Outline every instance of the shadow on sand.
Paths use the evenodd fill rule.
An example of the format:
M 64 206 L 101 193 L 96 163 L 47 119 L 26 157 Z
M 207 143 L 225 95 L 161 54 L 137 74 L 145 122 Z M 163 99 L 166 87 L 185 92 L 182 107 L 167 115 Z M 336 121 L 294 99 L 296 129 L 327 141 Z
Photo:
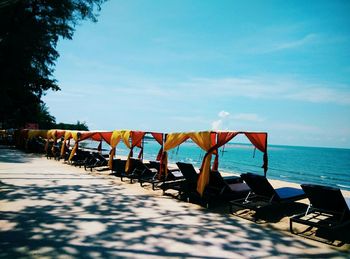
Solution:
M 0 163 L 26 163 L 31 161 L 32 159 L 33 158 L 43 156 L 41 155 L 30 153 L 25 153 L 18 150 L 14 147 L 10 147 L 2 145 L 0 145 Z
M 0 187 L 2 202 L 8 202 L 28 199 L 41 202 L 43 205 L 25 206 L 17 212 L 1 212 L 1 220 L 9 222 L 9 228 L 0 232 L 0 257 L 13 258 L 27 256 L 34 250 L 37 256 L 49 256 L 98 257 L 103 258 L 121 256 L 143 257 L 148 255 L 155 256 L 214 258 L 204 254 L 198 249 L 219 246 L 222 252 L 234 253 L 238 256 L 281 256 L 292 257 L 297 256 L 289 247 L 305 247 L 305 249 L 318 249 L 302 240 L 293 240 L 278 232 L 266 233 L 261 226 L 250 224 L 242 224 L 228 215 L 219 214 L 205 210 L 190 210 L 186 203 L 177 204 L 183 208 L 182 212 L 161 208 L 158 203 L 159 198 L 142 195 L 120 195 L 121 185 L 100 185 L 92 184 L 88 186 L 77 185 L 55 186 L 44 187 L 33 184 L 29 186 L 21 187 L 2 183 Z M 339 256 L 339 251 L 333 253 L 319 253 L 313 257 Z M 148 214 L 138 208 L 148 208 L 153 213 Z M 181 251 L 177 249 L 178 244 L 189 248 Z M 188 221 L 188 217 L 195 217 L 195 222 Z M 216 243 L 216 239 L 225 240 L 225 243 Z M 278 246 L 286 246 L 283 251 L 277 249 Z M 243 229 L 245 236 L 241 237 Z

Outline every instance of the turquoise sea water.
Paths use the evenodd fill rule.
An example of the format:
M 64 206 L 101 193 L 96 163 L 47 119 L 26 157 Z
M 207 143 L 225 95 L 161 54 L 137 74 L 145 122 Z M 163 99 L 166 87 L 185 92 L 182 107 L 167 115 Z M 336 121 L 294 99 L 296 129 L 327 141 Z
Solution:
M 298 183 L 314 183 L 337 187 L 346 190 L 350 190 L 350 149 L 286 146 L 268 145 L 269 168 L 267 175 L 268 178 L 288 181 Z M 219 169 L 221 171 L 236 173 L 251 172 L 263 174 L 263 170 L 261 167 L 263 163 L 261 151 L 254 152 L 254 146 L 247 144 L 233 144 L 229 143 L 224 148 L 224 153 L 220 148 Z M 169 152 L 169 161 L 174 163 L 180 161 L 193 163 L 196 167 L 200 167 L 202 159 L 205 153 L 197 146 L 193 143 L 189 142 L 185 142 L 180 147 Z M 160 146 L 155 141 L 146 140 L 144 149 L 144 158 L 148 160 L 155 160 Z M 117 155 L 128 155 L 128 149 L 120 143 L 117 148 Z M 108 144 L 104 148 L 109 151 Z M 134 154 L 137 154 L 137 149 Z

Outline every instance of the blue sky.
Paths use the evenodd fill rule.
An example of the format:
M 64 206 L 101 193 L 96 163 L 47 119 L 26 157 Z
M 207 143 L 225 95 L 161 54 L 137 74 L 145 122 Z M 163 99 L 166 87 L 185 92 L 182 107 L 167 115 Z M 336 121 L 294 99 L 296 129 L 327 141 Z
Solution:
M 61 40 L 58 45 L 59 56 L 55 74 L 62 91 L 58 92 L 48 92 L 44 99 L 58 122 L 86 121 L 91 129 L 128 129 L 171 132 L 180 131 L 221 129 L 269 132 L 269 144 L 339 147 L 350 147 L 350 1 L 246 1 L 140 0 L 120 1 L 112 0 L 103 5 L 97 23 L 84 21 L 77 28 L 72 41 Z

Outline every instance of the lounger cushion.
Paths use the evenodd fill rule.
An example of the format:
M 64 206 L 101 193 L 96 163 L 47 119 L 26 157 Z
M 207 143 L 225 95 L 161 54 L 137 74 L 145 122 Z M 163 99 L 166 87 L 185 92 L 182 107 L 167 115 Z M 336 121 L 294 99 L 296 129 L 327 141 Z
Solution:
M 282 187 L 284 188 L 279 188 L 275 189 L 276 192 L 281 200 L 296 199 L 300 198 L 305 197 L 305 194 L 303 190 L 301 189 L 294 188 L 290 187 Z
M 230 184 L 228 185 L 232 191 L 237 192 L 249 192 L 250 190 L 250 189 L 247 184 L 243 183 L 233 183 L 235 184 Z

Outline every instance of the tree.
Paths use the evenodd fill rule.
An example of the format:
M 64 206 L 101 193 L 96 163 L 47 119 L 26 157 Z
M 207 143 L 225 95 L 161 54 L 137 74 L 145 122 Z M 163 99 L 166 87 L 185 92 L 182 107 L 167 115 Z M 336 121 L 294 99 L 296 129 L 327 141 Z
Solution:
M 40 106 L 37 116 L 37 123 L 39 124 L 39 128 L 42 129 L 49 129 L 56 128 L 56 121 L 55 117 L 50 114 L 47 106 L 45 105 L 47 104 L 42 103 Z
M 34 122 L 38 123 L 39 118 L 36 111 L 40 110 L 43 104 L 41 100 L 42 95 L 48 90 L 52 90 L 56 91 L 60 90 L 56 80 L 53 75 L 55 63 L 60 54 L 55 50 L 58 42 L 59 38 L 68 39 L 72 39 L 76 25 L 82 20 L 86 19 L 96 22 L 96 11 L 100 10 L 101 4 L 106 0 L 0 0 L 0 114 L 0 122 L 7 127 L 21 127 L 27 122 Z
M 78 120 L 76 124 L 60 123 L 56 124 L 55 127 L 56 128 L 66 130 L 78 130 L 87 131 L 89 130 L 87 124 L 86 126 L 86 122 L 81 122 Z

